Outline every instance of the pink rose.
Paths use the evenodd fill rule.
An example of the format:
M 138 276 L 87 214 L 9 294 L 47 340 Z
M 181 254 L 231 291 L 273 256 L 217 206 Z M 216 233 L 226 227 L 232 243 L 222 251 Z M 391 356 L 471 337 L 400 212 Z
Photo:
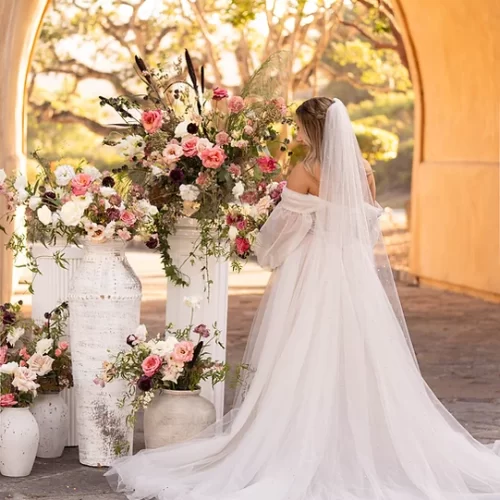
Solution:
M 240 112 L 243 110 L 245 106 L 243 98 L 239 96 L 232 96 L 228 101 L 228 108 L 230 112 L 235 114 Z
M 195 182 L 196 182 L 197 185 L 203 187 L 208 185 L 210 181 L 210 177 L 208 173 L 206 172 L 200 172 Z
M 141 117 L 141 121 L 145 130 L 149 134 L 153 134 L 161 128 L 163 119 L 161 110 L 152 110 L 143 112 Z
M 117 232 L 118 237 L 123 241 L 128 241 L 133 238 L 132 237 L 132 236 L 128 230 L 129 229 L 123 228 L 125 229 L 118 229 Z
M 8 347 L 5 345 L 1 347 L 0 348 L 0 365 L 2 365 L 6 363 L 7 357 L 7 351 Z
M 246 135 L 251 135 L 253 132 L 254 131 L 252 127 L 248 125 L 244 127 L 244 130 L 243 130 Z
M 241 140 L 236 141 L 233 143 L 235 147 L 242 149 L 245 149 L 248 145 L 248 141 L 246 140 L 241 139 Z
M 189 341 L 181 341 L 175 345 L 172 355 L 173 360 L 178 363 L 190 362 L 193 358 L 194 350 L 194 346 L 193 342 Z
M 215 146 L 210 149 L 206 149 L 200 153 L 200 157 L 202 161 L 203 166 L 207 168 L 216 169 L 220 167 L 224 163 L 226 156 L 223 150 L 219 146 Z
M 135 215 L 131 212 L 127 210 L 124 210 L 121 215 L 120 219 L 126 226 L 130 227 L 134 225 L 137 219 Z
M 248 204 L 252 205 L 258 202 L 258 196 L 257 192 L 253 191 L 245 191 L 240 197 L 241 204 L 242 203 Z
M 248 240 L 245 238 L 239 236 L 235 238 L 235 243 L 236 251 L 238 255 L 243 256 L 248 252 L 250 248 L 250 244 Z
M 242 220 L 236 223 L 236 228 L 240 231 L 242 231 L 246 229 L 247 225 L 247 221 L 246 220 Z
M 21 367 L 25 367 L 27 363 L 25 362 L 27 361 L 21 360 L 19 363 L 19 364 Z
M 62 354 L 62 350 L 58 348 L 55 351 L 55 357 L 60 357 Z
M 198 140 L 197 147 L 198 154 L 201 154 L 204 150 L 209 149 L 213 147 L 213 145 L 208 139 L 204 138 Z
M 184 152 L 182 147 L 179 144 L 171 143 L 165 147 L 162 154 L 167 164 L 171 165 L 175 163 L 183 156 Z
M 71 181 L 72 193 L 77 196 L 82 196 L 87 193 L 88 189 L 92 182 L 92 178 L 90 174 L 78 173 Z
M 162 360 L 160 356 L 156 355 L 149 355 L 142 363 L 141 367 L 142 367 L 143 372 L 146 376 L 151 377 L 160 369 L 162 364 Z
M 20 356 L 26 361 L 28 361 L 30 358 L 31 357 L 26 348 L 27 347 L 23 347 L 19 352 L 19 356 Z
M 5 394 L 0 396 L 0 407 L 11 407 L 17 405 L 17 402 L 15 398 L 14 394 L 10 393 L 9 394 Z
M 225 89 L 217 87 L 216 86 L 213 90 L 213 100 L 218 101 L 219 101 L 228 97 L 228 91 Z
M 274 158 L 266 156 L 262 157 L 257 158 L 257 163 L 260 169 L 263 173 L 272 173 L 277 170 L 278 166 L 277 162 Z
M 285 116 L 287 113 L 287 107 L 285 101 L 282 97 L 277 97 L 279 98 L 276 98 L 271 101 L 280 111 L 283 116 Z
M 181 145 L 183 149 L 184 155 L 187 157 L 191 157 L 196 156 L 198 152 L 197 149 L 198 137 L 189 134 L 189 135 L 184 136 L 181 142 Z
M 228 172 L 232 174 L 233 176 L 238 177 L 241 175 L 241 167 L 233 163 L 229 166 L 228 171 Z
M 69 347 L 69 343 L 65 341 L 61 341 L 58 347 L 63 351 L 67 350 Z
M 230 136 L 224 131 L 222 131 L 218 133 L 215 138 L 216 142 L 217 145 L 221 146 L 229 144 L 230 140 Z

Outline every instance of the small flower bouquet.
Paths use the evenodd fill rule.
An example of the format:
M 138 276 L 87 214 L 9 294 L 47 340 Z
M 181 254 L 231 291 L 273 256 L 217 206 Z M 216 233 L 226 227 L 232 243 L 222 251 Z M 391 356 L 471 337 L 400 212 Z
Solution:
M 114 147 L 126 161 L 121 173 L 144 187 L 148 200 L 160 210 L 156 222 L 159 245 L 166 274 L 169 279 L 179 285 L 187 284 L 180 269 L 173 264 L 168 240 L 180 218 L 189 217 L 197 219 L 200 230 L 200 239 L 193 250 L 192 256 L 223 255 L 228 257 L 223 240 L 225 211 L 232 203 L 254 205 L 260 200 L 259 191 L 265 190 L 280 172 L 280 166 L 267 149 L 274 144 L 283 151 L 287 151 L 288 139 L 280 140 L 279 127 L 289 123 L 285 101 L 278 95 L 281 89 L 278 71 L 271 73 L 272 61 L 256 72 L 240 95 L 230 95 L 226 89 L 216 87 L 212 89 L 205 88 L 203 67 L 198 76 L 187 50 L 185 56 L 190 82 L 181 79 L 181 61 L 172 76 L 161 68 L 149 69 L 142 59 L 136 57 L 137 70 L 146 87 L 146 93 L 141 96 L 110 98 L 101 97 L 101 105 L 111 105 L 125 121 L 123 134 L 112 133 L 104 143 Z M 241 257 L 247 252 L 239 252 Z
M 174 330 L 172 325 L 167 326 L 165 333 L 147 341 L 147 331 L 145 325 L 140 325 L 136 332 L 127 337 L 127 343 L 131 349 L 119 352 L 109 361 L 104 361 L 102 373 L 93 381 L 97 384 L 103 386 L 115 379 L 122 379 L 128 381 L 129 389 L 118 403 L 123 406 L 130 401 L 131 412 L 128 418 L 130 424 L 133 425 L 138 410 L 147 407 L 157 392 L 163 389 L 180 390 L 197 390 L 201 380 L 211 380 L 213 386 L 225 379 L 229 369 L 227 364 L 212 360 L 205 349 L 213 342 L 223 347 L 219 339 L 221 333 L 215 326 L 211 330 L 205 325 L 201 324 L 195 327 L 191 325 L 183 329 Z M 190 340 L 191 333 L 199 337 L 197 343 Z
M 128 186 L 126 193 L 117 191 L 115 178 L 109 173 L 102 173 L 93 166 L 82 163 L 76 167 L 63 164 L 52 166 L 46 162 L 35 153 L 34 157 L 38 160 L 39 166 L 38 174 L 34 183 L 30 184 L 24 176 L 20 175 L 14 178 L 8 178 L 3 170 L 0 170 L 0 192 L 6 196 L 8 201 L 8 217 L 14 217 L 16 207 L 21 206 L 25 208 L 25 221 L 27 236 L 15 232 L 6 245 L 16 254 L 25 253 L 28 258 L 28 266 L 33 273 L 38 273 L 38 266 L 29 249 L 31 242 L 39 242 L 45 245 L 53 244 L 61 240 L 70 244 L 77 244 L 83 239 L 100 242 L 112 239 L 130 240 L 134 238 L 144 240 L 148 246 L 154 248 L 157 244 L 157 238 L 154 232 L 153 218 L 157 213 L 157 209 L 148 202 L 142 187 L 133 184 Z M 55 257 L 59 264 L 64 266 L 63 254 L 59 253 Z
M 0 406 L 29 405 L 38 392 L 43 393 L 57 392 L 73 386 L 70 355 L 68 342 L 61 340 L 64 334 L 67 318 L 67 304 L 63 303 L 45 316 L 46 322 L 40 326 L 30 319 L 23 319 L 20 314 L 21 304 L 6 304 L 0 307 L 0 312 L 2 316 L 2 329 L 0 333 L 0 367 L 2 395 Z M 12 391 L 13 387 L 17 389 L 17 393 Z M 8 400 L 12 403 L 7 405 Z

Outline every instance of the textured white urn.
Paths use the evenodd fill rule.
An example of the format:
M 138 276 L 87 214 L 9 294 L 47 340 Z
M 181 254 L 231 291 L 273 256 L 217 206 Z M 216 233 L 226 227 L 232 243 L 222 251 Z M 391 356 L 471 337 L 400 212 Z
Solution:
M 200 235 L 197 223 L 194 219 L 185 218 L 178 222 L 176 234 L 171 236 L 169 240 L 173 262 L 178 266 L 182 265 L 181 270 L 188 278 L 189 286 L 185 287 L 179 287 L 168 281 L 167 290 L 166 323 L 173 323 L 175 328 L 183 328 L 190 324 L 191 316 L 191 309 L 184 305 L 184 296 L 196 296 L 203 299 L 200 308 L 194 311 L 193 321 L 195 325 L 203 323 L 210 328 L 216 321 L 218 329 L 222 332 L 220 340 L 226 346 L 227 330 L 228 298 L 228 263 L 223 259 L 211 257 L 207 261 L 208 277 L 212 282 L 208 290 L 207 287 L 206 276 L 201 269 L 206 263 L 196 260 L 192 264 L 189 256 Z M 209 380 L 200 382 L 202 396 L 213 402 L 216 409 L 217 418 L 222 418 L 224 411 L 224 383 L 216 384 L 214 388 Z M 212 358 L 219 361 L 224 362 L 226 358 L 226 351 L 214 342 L 208 349 Z M 199 337 L 195 334 L 192 340 L 197 341 Z
M 38 424 L 40 437 L 36 456 L 42 458 L 58 458 L 63 454 L 67 436 L 69 423 L 68 406 L 62 397 L 60 393 L 39 393 L 35 399 L 31 408 L 31 412 L 35 418 Z
M 69 287 L 75 273 L 81 262 L 84 252 L 83 248 L 73 245 L 62 244 L 50 245 L 46 247 L 39 243 L 35 243 L 32 248 L 32 254 L 37 260 L 41 273 L 35 277 L 33 284 L 32 309 L 32 318 L 39 323 L 44 322 L 44 314 L 52 310 L 63 302 L 67 300 Z M 68 406 L 68 414 L 69 422 L 66 442 L 66 446 L 77 446 L 76 417 L 76 409 L 75 394 L 72 389 L 66 389 L 61 394 Z M 66 261 L 65 269 L 56 263 L 54 256 L 58 251 Z M 68 339 L 71 347 L 71 339 Z
M 74 380 L 77 404 L 77 427 L 79 447 L 79 459 L 82 464 L 90 466 L 109 466 L 116 457 L 132 453 L 133 430 L 126 423 L 128 408 L 118 408 L 117 402 L 127 387 L 125 382 L 118 380 L 101 387 L 93 382 L 102 369 L 102 363 L 115 353 L 126 348 L 126 337 L 135 331 L 140 322 L 141 284 L 125 257 L 125 245 L 117 240 L 103 243 L 84 243 L 85 254 L 71 285 L 68 299 L 70 316 L 69 320 Z
M 5 476 L 10 477 L 22 477 L 27 476 L 31 473 L 35 459 L 39 440 L 39 431 L 37 423 L 29 408 L 3 408 L 0 413 L 0 473 Z
M 192 391 L 185 391 L 165 390 L 156 395 L 144 413 L 144 432 L 146 448 L 156 448 L 187 440 L 195 436 L 216 421 L 215 405 L 200 395 L 200 390 Z

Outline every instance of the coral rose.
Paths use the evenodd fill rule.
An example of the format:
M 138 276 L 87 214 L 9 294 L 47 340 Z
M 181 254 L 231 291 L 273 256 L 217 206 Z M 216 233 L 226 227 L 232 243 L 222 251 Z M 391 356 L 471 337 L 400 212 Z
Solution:
M 228 108 L 230 112 L 231 113 L 235 114 L 241 112 L 244 108 L 245 106 L 243 98 L 239 96 L 232 96 L 228 101 Z
M 149 111 L 144 111 L 141 117 L 141 122 L 145 130 L 148 134 L 152 134 L 156 132 L 161 128 L 163 120 L 162 114 L 162 110 L 153 110 Z
M 229 95 L 227 90 L 219 87 L 215 87 L 213 90 L 213 100 L 218 101 L 222 100 L 228 97 L 228 95 Z
M 60 350 L 61 349 L 63 351 L 67 350 L 69 347 L 69 343 L 65 341 L 61 341 L 58 346 Z
M 146 358 L 145 358 L 141 365 L 143 372 L 147 377 L 151 377 L 160 369 L 162 364 L 162 358 L 158 355 L 150 355 Z
M 181 145 L 182 148 L 185 156 L 187 157 L 191 157 L 196 156 L 198 152 L 197 148 L 197 144 L 199 140 L 198 137 L 188 134 L 182 138 Z
M 71 181 L 71 185 L 72 193 L 77 196 L 82 196 L 86 194 L 90 185 L 92 182 L 92 176 L 88 174 L 80 173 L 75 176 Z
M 200 153 L 200 157 L 202 161 L 204 167 L 212 169 L 216 169 L 220 167 L 224 162 L 226 158 L 226 155 L 222 149 L 218 146 L 212 147 L 214 148 L 206 149 Z
M 182 341 L 177 344 L 174 348 L 173 355 L 172 353 L 172 358 L 175 362 L 182 363 L 191 361 L 193 359 L 194 349 L 194 344 L 189 341 Z
M 14 394 L 10 393 L 9 394 L 5 394 L 0 396 L 0 407 L 11 407 L 17 405 L 17 402 L 15 398 Z
M 273 158 L 271 157 L 265 156 L 263 157 L 259 157 L 257 160 L 257 166 L 258 164 L 260 170 L 264 173 L 272 173 L 276 171 L 278 167 L 277 161 Z

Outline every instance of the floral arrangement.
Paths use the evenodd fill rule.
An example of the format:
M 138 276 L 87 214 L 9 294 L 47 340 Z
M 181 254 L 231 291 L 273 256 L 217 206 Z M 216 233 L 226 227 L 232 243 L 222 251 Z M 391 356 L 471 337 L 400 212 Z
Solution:
M 38 393 L 56 392 L 73 386 L 69 345 L 66 341 L 62 340 L 67 320 L 67 304 L 65 303 L 45 315 L 46 322 L 42 325 L 37 325 L 33 320 L 22 318 L 21 311 L 22 302 L 15 304 L 8 303 L 0 306 L 0 316 L 1 320 L 0 331 L 0 407 L 25 407 L 30 405 Z
M 102 373 L 97 376 L 94 382 L 102 387 L 115 379 L 121 379 L 128 382 L 128 389 L 119 403 L 122 407 L 129 401 L 131 408 L 131 412 L 128 417 L 129 424 L 133 424 L 138 410 L 148 406 L 157 392 L 163 389 L 178 390 L 197 390 L 202 380 L 211 380 L 213 386 L 225 379 L 229 369 L 227 364 L 212 360 L 206 349 L 214 342 L 223 347 L 219 339 L 221 333 L 214 324 L 212 330 L 203 324 L 195 326 L 190 325 L 183 329 L 174 330 L 172 325 L 168 325 L 164 334 L 159 334 L 151 340 L 147 340 L 148 334 L 146 327 L 141 324 L 133 334 L 128 335 L 126 341 L 130 348 L 113 355 L 110 361 L 104 361 Z M 192 297 L 185 297 L 185 303 L 194 309 L 199 307 L 199 299 Z M 192 336 L 198 337 L 197 341 L 191 340 Z
M 181 79 L 181 61 L 176 65 L 173 77 L 162 68 L 149 69 L 141 58 L 136 57 L 137 70 L 146 88 L 146 93 L 140 96 L 112 98 L 101 97 L 101 105 L 111 105 L 124 120 L 124 133 L 113 132 L 104 143 L 113 146 L 124 159 L 125 165 L 119 170 L 121 174 L 144 187 L 146 196 L 159 211 L 155 221 L 163 263 L 167 277 L 179 286 L 187 284 L 181 270 L 172 263 L 168 238 L 174 232 L 177 221 L 183 217 L 190 217 L 197 220 L 202 235 L 193 250 L 192 256 L 223 255 L 230 258 L 243 257 L 249 252 L 236 251 L 233 244 L 228 251 L 223 239 L 227 232 L 223 217 L 230 205 L 256 205 L 269 184 L 280 174 L 280 166 L 267 149 L 274 143 L 283 152 L 287 150 L 288 139 L 280 140 L 278 126 L 290 123 L 284 99 L 278 96 L 278 85 L 260 95 L 255 91 L 269 69 L 270 62 L 258 71 L 239 95 L 230 95 L 226 89 L 216 87 L 212 89 L 205 88 L 204 69 L 198 76 L 187 50 L 185 56 L 189 81 Z M 263 215 L 265 210 L 261 204 L 259 210 Z
M 36 262 L 29 249 L 30 242 L 40 242 L 46 245 L 54 243 L 58 240 L 76 244 L 82 240 L 101 242 L 113 239 L 128 241 L 133 238 L 145 241 L 147 246 L 153 248 L 157 246 L 158 240 L 154 233 L 153 218 L 157 213 L 157 209 L 149 203 L 141 186 L 137 185 L 127 185 L 126 195 L 118 191 L 117 182 L 113 175 L 107 172 L 102 173 L 94 167 L 83 162 L 76 167 L 64 164 L 51 165 L 35 154 L 39 167 L 35 182 L 31 185 L 23 175 L 9 178 L 0 169 L 0 193 L 7 197 L 8 205 L 8 217 L 14 217 L 16 207 L 25 207 L 25 223 L 28 235 L 13 233 L 7 245 L 16 255 L 23 253 L 28 257 L 28 266 L 33 273 L 39 272 Z M 64 265 L 63 255 L 59 254 L 55 256 L 59 264 Z

